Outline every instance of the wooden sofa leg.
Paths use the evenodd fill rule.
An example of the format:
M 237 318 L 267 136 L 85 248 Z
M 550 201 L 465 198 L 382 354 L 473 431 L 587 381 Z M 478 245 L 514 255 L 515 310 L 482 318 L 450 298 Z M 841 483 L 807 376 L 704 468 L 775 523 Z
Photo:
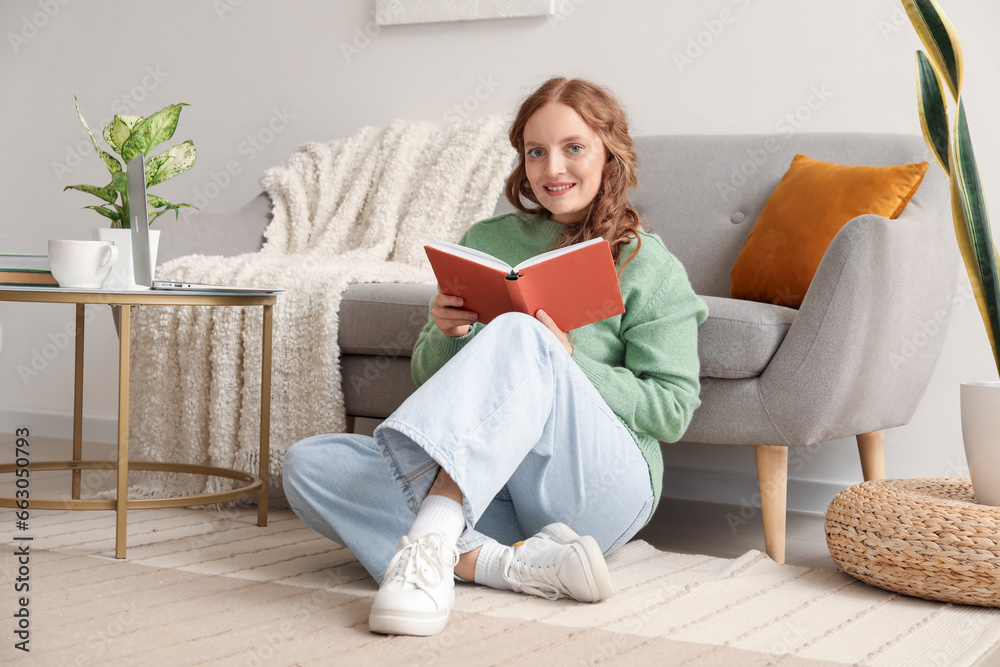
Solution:
M 788 448 L 784 446 L 756 445 L 755 449 L 766 552 L 771 559 L 780 564 L 785 562 L 785 544 Z
M 355 433 L 356 417 L 351 415 L 346 415 L 346 433 Z
M 884 435 L 882 430 L 856 435 L 861 462 L 864 480 L 885 479 L 884 451 Z

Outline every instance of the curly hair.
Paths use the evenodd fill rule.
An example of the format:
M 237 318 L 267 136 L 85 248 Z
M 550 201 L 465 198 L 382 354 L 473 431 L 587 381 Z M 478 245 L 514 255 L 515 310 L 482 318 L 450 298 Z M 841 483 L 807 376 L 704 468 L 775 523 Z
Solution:
M 565 225 L 554 246 L 558 248 L 599 237 L 609 242 L 615 262 L 619 262 L 622 250 L 634 237 L 639 243 L 621 267 L 623 268 L 638 252 L 641 241 L 637 232 L 643 227 L 639 217 L 629 201 L 630 191 L 637 186 L 637 161 L 628 127 L 627 117 L 614 95 L 605 88 L 585 80 L 554 77 L 545 82 L 521 104 L 509 131 L 509 138 L 518 155 L 518 163 L 505 182 L 505 196 L 514 207 L 524 212 L 535 214 L 546 212 L 533 193 L 525 169 L 524 129 L 527 121 L 537 110 L 550 102 L 560 102 L 575 110 L 587 125 L 599 135 L 608 154 L 602 173 L 601 185 L 583 222 Z M 533 208 L 525 204 L 521 197 L 537 205 Z

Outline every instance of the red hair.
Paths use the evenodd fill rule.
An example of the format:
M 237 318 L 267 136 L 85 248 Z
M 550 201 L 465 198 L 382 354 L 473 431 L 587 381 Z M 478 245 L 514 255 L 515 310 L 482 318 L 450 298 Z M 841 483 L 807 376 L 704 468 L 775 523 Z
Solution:
M 532 190 L 525 170 L 524 129 L 527 121 L 536 111 L 549 102 L 558 102 L 572 108 L 600 137 L 608 155 L 602 173 L 601 185 L 583 222 L 565 225 L 553 248 L 558 248 L 594 238 L 604 238 L 609 242 L 615 262 L 619 262 L 622 249 L 635 237 L 639 244 L 621 267 L 633 258 L 642 244 L 637 232 L 642 228 L 640 218 L 629 202 L 630 191 L 637 186 L 637 161 L 628 127 L 627 117 L 614 95 L 609 90 L 585 80 L 554 77 L 545 82 L 522 103 L 509 131 L 510 142 L 517 152 L 518 162 L 505 184 L 505 197 L 517 209 L 527 213 L 540 214 L 547 211 L 539 203 Z M 534 203 L 536 207 L 528 207 L 521 198 Z

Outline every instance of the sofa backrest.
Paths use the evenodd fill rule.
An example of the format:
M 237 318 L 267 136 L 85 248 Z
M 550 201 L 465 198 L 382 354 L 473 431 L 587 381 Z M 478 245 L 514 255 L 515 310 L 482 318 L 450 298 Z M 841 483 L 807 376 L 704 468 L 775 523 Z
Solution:
M 658 234 L 686 268 L 695 291 L 703 296 L 730 296 L 730 272 L 765 203 L 798 152 L 815 159 L 849 165 L 890 165 L 926 161 L 931 162 L 923 182 L 908 207 L 939 209 L 948 196 L 948 180 L 932 160 L 920 135 L 845 133 L 790 133 L 771 135 L 646 135 L 635 139 L 639 165 L 639 187 L 631 200 L 648 230 Z M 497 214 L 513 209 L 502 196 L 497 207 Z

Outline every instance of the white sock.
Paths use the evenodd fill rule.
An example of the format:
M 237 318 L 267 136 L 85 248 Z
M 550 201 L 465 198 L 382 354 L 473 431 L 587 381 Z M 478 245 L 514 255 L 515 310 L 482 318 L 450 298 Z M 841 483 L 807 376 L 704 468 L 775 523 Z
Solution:
M 513 551 L 513 547 L 504 546 L 492 540 L 481 545 L 475 569 L 475 583 L 499 590 L 513 590 L 511 584 L 503 577 L 503 554 Z
M 431 533 L 437 533 L 442 536 L 447 543 L 454 546 L 465 529 L 465 517 L 462 504 L 444 496 L 437 495 L 426 496 L 408 533 L 408 537 L 415 538 Z

